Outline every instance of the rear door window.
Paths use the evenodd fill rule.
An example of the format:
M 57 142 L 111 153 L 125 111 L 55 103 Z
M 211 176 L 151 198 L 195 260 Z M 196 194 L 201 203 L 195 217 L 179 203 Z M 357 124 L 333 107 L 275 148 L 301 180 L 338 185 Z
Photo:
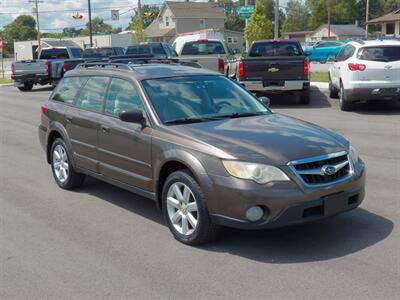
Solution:
M 83 53 L 83 50 L 79 48 L 70 48 L 71 53 L 74 58 L 81 58 Z
M 65 59 L 69 58 L 69 55 L 67 49 L 63 48 L 61 49 L 57 48 L 51 49 L 43 49 L 40 54 L 40 59 Z
M 303 52 L 300 44 L 293 42 L 267 42 L 265 43 L 256 43 L 251 47 L 249 55 L 251 57 L 260 57 L 281 56 L 302 56 Z
M 376 61 L 387 62 L 400 61 L 400 46 L 375 46 L 373 47 L 367 47 L 361 48 L 359 52 L 358 53 L 358 58 L 362 60 Z
M 111 81 L 106 98 L 105 109 L 105 114 L 118 117 L 121 112 L 128 111 L 135 109 L 143 111 L 143 104 L 133 84 L 126 80 L 121 79 L 117 78 L 113 78 Z
M 86 80 L 86 77 L 64 77 L 59 83 L 55 89 L 53 93 L 53 95 L 51 99 L 54 101 L 61 102 L 68 104 L 72 104 L 75 100 L 80 89 Z
M 222 43 L 218 41 L 197 41 L 195 42 L 191 42 L 185 43 L 185 44 L 182 50 L 182 55 L 207 55 L 226 54 L 225 50 Z
M 99 112 L 99 113 L 103 111 L 103 106 L 109 79 L 108 77 L 102 77 L 90 77 L 83 88 L 80 93 L 77 101 L 75 105 L 80 108 L 91 111 L 95 112 Z

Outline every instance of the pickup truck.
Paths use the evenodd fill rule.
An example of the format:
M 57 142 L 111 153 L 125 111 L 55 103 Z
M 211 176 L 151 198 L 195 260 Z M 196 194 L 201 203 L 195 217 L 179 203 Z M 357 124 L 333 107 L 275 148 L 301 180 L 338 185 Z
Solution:
M 135 55 L 133 56 L 140 55 L 151 55 L 156 58 L 165 59 L 174 58 L 178 56 L 178 55 L 175 51 L 168 43 L 160 42 L 144 42 L 136 44 L 128 46 L 128 47 L 125 52 L 125 55 L 130 56 Z
M 196 61 L 202 68 L 220 72 L 220 73 L 224 73 L 225 61 L 231 58 L 233 58 L 233 54 L 228 48 L 222 40 L 214 39 L 200 39 L 202 40 L 189 41 L 185 42 L 179 49 L 176 49 L 180 60 Z
M 28 91 L 32 89 L 34 85 L 38 84 L 43 85 L 50 84 L 54 85 L 62 78 L 64 73 L 68 70 L 75 68 L 75 66 L 82 62 L 82 49 L 77 47 L 54 47 L 52 48 L 44 48 L 40 51 L 38 60 L 27 60 L 17 61 L 12 64 L 12 75 L 11 77 L 14 81 L 14 85 L 22 91 Z
M 247 54 L 241 59 L 233 59 L 228 61 L 225 68 L 225 74 L 229 77 L 236 80 L 248 90 L 254 92 L 276 93 L 281 94 L 285 93 L 296 94 L 300 94 L 300 103 L 304 104 L 308 104 L 310 100 L 309 62 L 299 42 L 292 40 L 265 40 L 263 41 L 257 41 L 253 42 Z

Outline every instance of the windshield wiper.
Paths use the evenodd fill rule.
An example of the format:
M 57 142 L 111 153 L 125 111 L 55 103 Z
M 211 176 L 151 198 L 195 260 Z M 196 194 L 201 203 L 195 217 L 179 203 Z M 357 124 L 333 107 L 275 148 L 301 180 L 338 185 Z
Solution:
M 164 122 L 164 124 L 183 124 L 198 123 L 212 120 L 216 120 L 216 118 L 209 118 L 203 117 L 201 118 L 187 118 L 171 120 Z
M 261 112 L 255 113 L 257 112 L 242 112 L 240 113 L 238 112 L 227 115 L 222 115 L 217 117 L 220 118 L 236 118 L 245 117 L 256 116 L 263 115 L 266 113 Z

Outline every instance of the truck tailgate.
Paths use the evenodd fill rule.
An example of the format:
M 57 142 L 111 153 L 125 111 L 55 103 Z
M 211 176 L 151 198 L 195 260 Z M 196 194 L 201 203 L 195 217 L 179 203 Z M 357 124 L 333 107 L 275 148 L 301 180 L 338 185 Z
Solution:
M 303 56 L 299 56 L 295 57 L 259 57 L 261 58 L 254 57 L 250 58 L 246 58 L 242 60 L 244 65 L 244 76 L 239 79 L 244 80 L 268 80 L 307 80 L 308 76 L 304 74 L 304 63 L 306 58 Z
M 34 60 L 30 61 L 19 61 L 15 62 L 15 70 L 14 74 L 17 75 L 44 75 L 48 74 L 47 66 L 46 65 L 46 61 L 40 60 Z

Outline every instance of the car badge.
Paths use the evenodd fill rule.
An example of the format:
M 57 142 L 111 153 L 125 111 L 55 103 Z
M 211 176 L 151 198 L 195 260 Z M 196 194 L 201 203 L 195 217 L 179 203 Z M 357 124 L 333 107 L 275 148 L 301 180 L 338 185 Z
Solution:
M 337 171 L 335 167 L 334 166 L 326 165 L 321 168 L 321 169 L 324 174 L 328 176 L 334 175 Z
M 272 67 L 274 68 L 269 68 L 268 71 L 270 72 L 274 72 L 272 73 L 277 72 L 280 70 L 277 68 Z

